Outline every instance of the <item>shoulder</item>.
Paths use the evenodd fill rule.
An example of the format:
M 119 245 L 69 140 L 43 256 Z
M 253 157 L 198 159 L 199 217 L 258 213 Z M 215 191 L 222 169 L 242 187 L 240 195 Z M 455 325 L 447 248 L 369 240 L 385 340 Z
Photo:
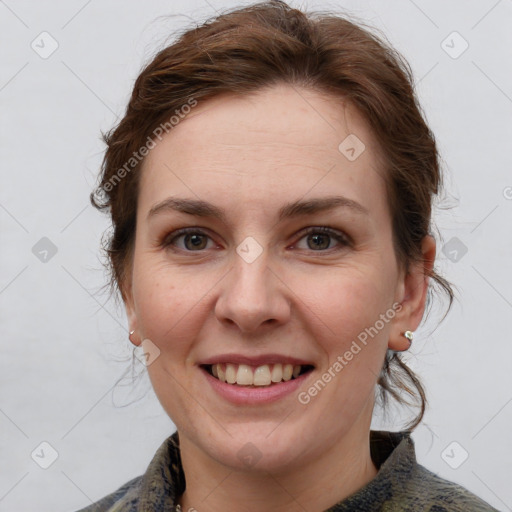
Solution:
M 461 485 L 441 477 L 420 464 L 415 463 L 409 479 L 406 485 L 407 492 L 412 496 L 420 497 L 424 505 L 421 509 L 427 512 L 499 512 L 499 511 Z
M 127 511 L 136 510 L 140 487 L 143 476 L 143 474 L 127 482 L 113 492 L 99 500 L 86 507 L 76 512 L 115 512 L 119 510 Z
M 461 485 L 443 478 L 416 461 L 415 444 L 410 431 L 395 432 L 379 431 L 371 431 L 371 449 L 372 457 L 379 471 L 376 477 L 359 494 L 367 501 L 373 499 L 374 510 L 379 510 L 385 512 L 498 512 L 496 509 Z M 360 496 L 357 495 L 351 498 L 350 504 Z M 355 510 L 353 507 L 345 510 Z

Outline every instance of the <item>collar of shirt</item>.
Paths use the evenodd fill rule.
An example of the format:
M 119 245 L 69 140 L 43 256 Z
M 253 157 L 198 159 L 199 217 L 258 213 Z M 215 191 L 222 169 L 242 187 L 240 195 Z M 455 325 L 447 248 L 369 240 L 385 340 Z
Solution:
M 327 512 L 341 512 L 357 510 L 364 510 L 368 512 L 380 510 L 384 502 L 392 500 L 394 496 L 400 495 L 400 491 L 416 463 L 414 444 L 409 431 L 397 432 L 377 431 L 371 430 L 370 435 L 370 450 L 371 456 L 378 470 L 377 476 L 360 489 L 339 503 L 330 508 Z M 178 433 L 176 432 L 165 440 L 154 456 L 140 482 L 137 512 L 153 512 L 157 510 L 176 511 L 176 501 L 185 490 L 185 478 L 182 467 L 180 454 Z

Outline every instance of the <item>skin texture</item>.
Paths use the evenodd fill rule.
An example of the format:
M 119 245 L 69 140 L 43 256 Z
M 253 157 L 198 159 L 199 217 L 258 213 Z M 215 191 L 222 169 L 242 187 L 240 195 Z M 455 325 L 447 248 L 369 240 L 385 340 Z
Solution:
M 159 401 L 179 431 L 187 488 L 181 500 L 184 511 L 191 507 L 201 511 L 239 510 L 322 511 L 356 491 L 378 474 L 369 454 L 369 435 L 376 383 L 387 349 L 406 350 L 410 343 L 401 333 L 418 328 L 424 311 L 428 277 L 435 255 L 435 240 L 426 236 L 423 245 L 424 262 L 413 264 L 407 276 L 398 266 L 392 242 L 391 221 L 379 148 L 367 124 L 353 107 L 336 98 L 307 89 L 282 84 L 243 97 L 223 96 L 200 104 L 150 151 L 143 165 L 139 196 L 135 247 L 125 303 L 134 345 L 148 338 L 161 352 L 147 369 Z M 305 391 L 347 351 L 359 334 L 399 303 L 402 308 L 306 406 L 298 401 L 296 392 L 271 404 L 239 406 L 222 399 L 210 386 L 197 363 L 222 352 L 255 355 L 271 353 L 300 357 L 316 366 L 298 391 Z M 290 201 L 341 195 L 358 202 L 369 212 L 362 215 L 346 207 L 279 221 L 277 211 Z M 226 222 L 170 211 L 146 219 L 150 208 L 170 196 L 205 200 L 225 210 Z M 357 159 L 350 162 L 337 146 L 352 132 L 367 146 Z M 255 239 L 264 251 L 252 264 L 241 258 L 235 249 L 249 236 Z M 199 239 L 199 250 L 182 235 L 165 248 L 163 242 L 173 240 L 172 232 L 182 227 L 200 227 L 207 236 Z M 350 237 L 347 245 L 326 234 L 318 240 L 304 228 L 327 226 Z M 248 468 L 237 454 L 248 442 L 255 446 L 260 457 L 256 464 Z

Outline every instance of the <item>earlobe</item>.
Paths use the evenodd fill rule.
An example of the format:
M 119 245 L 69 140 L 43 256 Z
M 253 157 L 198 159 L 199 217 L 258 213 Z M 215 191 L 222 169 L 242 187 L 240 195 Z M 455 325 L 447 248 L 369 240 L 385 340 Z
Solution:
M 414 335 L 412 331 L 407 330 L 401 333 L 398 337 L 394 336 L 390 336 L 390 339 L 388 344 L 388 348 L 396 352 L 400 352 L 408 350 L 411 347 Z
M 417 329 L 423 317 L 428 289 L 429 281 L 429 276 L 433 269 L 436 251 L 436 244 L 435 240 L 432 236 L 426 235 L 422 242 L 422 260 L 411 264 L 409 270 L 403 277 L 399 289 L 400 294 L 399 301 L 402 307 L 396 315 L 390 334 L 388 345 L 389 348 L 396 351 L 402 351 L 406 350 L 411 346 L 410 334 Z
M 135 329 L 129 332 L 129 339 L 131 343 L 135 346 L 139 346 L 141 342 L 140 341 L 139 337 L 138 337 Z
M 132 344 L 136 346 L 139 346 L 141 342 L 140 338 L 137 332 L 137 318 L 136 314 L 132 295 L 130 290 L 128 290 L 123 293 L 126 313 L 128 321 L 129 329 L 129 339 Z
M 139 335 L 138 337 L 137 325 L 137 321 L 136 316 L 133 309 L 129 309 L 128 306 L 126 309 L 127 313 L 129 328 L 130 329 L 129 334 L 129 339 L 132 344 L 136 346 L 139 346 L 141 342 Z
M 133 309 L 130 310 L 126 308 L 129 326 L 130 331 L 128 336 L 131 343 L 136 346 L 139 346 L 141 342 L 139 335 L 138 336 L 137 321 L 136 316 Z

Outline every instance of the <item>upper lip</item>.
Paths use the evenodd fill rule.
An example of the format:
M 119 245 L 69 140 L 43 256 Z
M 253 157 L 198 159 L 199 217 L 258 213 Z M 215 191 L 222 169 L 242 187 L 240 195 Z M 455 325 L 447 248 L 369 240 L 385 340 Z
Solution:
M 279 364 L 306 365 L 314 366 L 311 362 L 294 357 L 273 353 L 267 354 L 263 354 L 256 356 L 249 356 L 241 354 L 229 353 L 231 354 L 222 354 L 216 355 L 201 361 L 197 364 L 202 365 L 209 365 L 226 363 L 237 364 L 245 364 L 251 366 L 260 366 L 266 364 Z

